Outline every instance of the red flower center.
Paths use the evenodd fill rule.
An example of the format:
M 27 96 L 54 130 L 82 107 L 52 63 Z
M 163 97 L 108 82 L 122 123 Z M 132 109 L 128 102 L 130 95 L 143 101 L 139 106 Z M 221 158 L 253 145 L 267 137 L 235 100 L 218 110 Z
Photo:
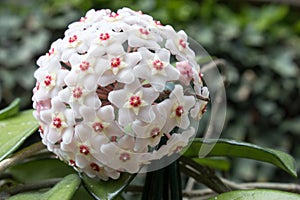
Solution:
M 160 134 L 160 129 L 157 127 L 156 127 L 152 129 L 150 133 L 150 135 L 153 139 L 154 138 Z
M 117 136 L 112 136 L 110 140 L 112 142 L 116 142 L 117 140 Z
M 78 39 L 77 35 L 72 35 L 74 36 L 69 37 L 69 43 L 73 43 L 74 42 Z
M 72 94 L 73 92 L 73 97 L 76 98 L 80 98 L 82 96 L 83 92 L 81 88 L 80 87 L 76 87 L 78 88 L 73 89 Z
M 118 13 L 112 12 L 109 16 L 109 17 L 114 18 L 118 17 L 120 15 Z
M 95 122 L 92 127 L 93 127 L 94 131 L 97 132 L 101 132 L 104 128 L 103 124 L 99 122 Z
M 176 116 L 181 117 L 182 114 L 184 113 L 183 106 L 178 106 L 175 111 L 176 115 Z
M 54 48 L 52 48 L 48 51 L 47 55 L 50 56 L 53 54 L 54 54 Z
M 125 161 L 130 160 L 130 154 L 125 152 L 123 153 L 121 153 L 119 159 L 124 162 L 127 162 Z
M 50 75 L 46 75 L 45 77 L 44 84 L 47 86 L 51 85 L 52 80 L 52 76 Z
M 39 132 L 42 134 L 44 134 L 44 130 L 42 126 L 40 124 L 39 127 Z
M 142 102 L 140 97 L 138 96 L 131 96 L 129 100 L 130 105 L 133 107 L 139 107 L 140 106 Z
M 59 117 L 55 117 L 52 122 L 52 125 L 58 129 L 62 126 L 62 121 Z
M 104 41 L 109 39 L 110 37 L 109 33 L 101 33 L 99 37 L 99 39 Z
M 119 58 L 112 58 L 111 61 L 111 66 L 112 68 L 116 68 L 120 66 L 121 62 L 121 59 Z
M 95 163 L 94 162 L 90 164 L 90 166 L 92 169 L 93 170 L 99 172 L 100 171 L 100 167 Z
M 76 167 L 76 162 L 75 161 L 71 159 L 70 161 L 69 159 L 69 165 L 72 165 L 70 166 Z
M 87 146 L 83 145 L 82 144 L 79 148 L 81 154 L 87 155 L 91 152 L 89 152 L 89 148 Z
M 150 33 L 147 29 L 143 28 L 141 28 L 140 27 L 139 32 L 144 35 L 149 35 Z

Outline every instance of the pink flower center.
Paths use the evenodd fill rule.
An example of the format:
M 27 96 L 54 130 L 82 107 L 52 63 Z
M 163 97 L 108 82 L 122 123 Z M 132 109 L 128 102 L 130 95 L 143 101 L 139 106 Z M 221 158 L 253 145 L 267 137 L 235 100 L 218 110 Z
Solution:
M 79 68 L 83 71 L 89 70 L 87 69 L 90 67 L 90 63 L 87 61 L 82 61 L 80 65 L 79 64 Z
M 101 132 L 104 128 L 103 124 L 99 122 L 95 122 L 92 127 L 93 127 L 94 131 L 97 132 Z
M 179 41 L 179 45 L 183 48 L 185 49 L 187 44 L 186 43 L 183 39 L 180 39 Z
M 191 77 L 193 76 L 193 72 L 192 67 L 187 63 L 189 62 L 185 62 L 182 66 L 178 67 L 181 74 L 190 78 Z
M 113 12 L 108 16 L 111 18 L 115 18 L 119 16 L 119 14 L 114 12 Z
M 77 35 L 72 35 L 74 36 L 69 37 L 69 43 L 73 43 L 74 42 L 78 39 Z
M 85 22 L 87 19 L 87 17 L 81 17 L 79 21 L 80 22 Z
M 48 51 L 47 55 L 50 56 L 54 54 L 54 48 L 52 48 Z
M 104 41 L 109 39 L 110 37 L 109 33 L 101 33 L 99 37 L 99 39 Z
M 143 28 L 141 28 L 140 27 L 139 32 L 144 35 L 149 35 L 150 33 L 147 29 Z
M 180 152 L 183 148 L 183 146 L 177 146 L 174 150 L 173 152 L 176 153 Z
M 72 94 L 73 92 L 73 97 L 78 99 L 79 98 L 82 96 L 83 92 L 81 88 L 80 87 L 76 87 L 78 88 L 73 89 Z
M 119 58 L 112 58 L 111 61 L 111 66 L 112 68 L 116 68 L 120 66 L 121 62 L 121 59 Z
M 155 24 L 159 26 L 162 26 L 161 22 L 156 20 L 154 20 Z
M 178 106 L 175 110 L 176 116 L 178 117 L 182 117 L 180 116 L 184 113 L 183 106 Z
M 50 75 L 46 75 L 45 77 L 44 84 L 47 86 L 51 85 L 52 80 L 52 76 Z
M 153 67 L 157 70 L 162 70 L 164 65 L 162 61 L 158 60 L 154 60 L 156 61 L 153 61 Z
M 58 117 L 55 117 L 52 122 L 52 125 L 56 128 L 58 129 L 61 128 L 62 124 L 62 120 Z
M 93 170 L 99 172 L 100 171 L 100 167 L 95 163 L 91 163 L 90 166 L 92 169 Z
M 138 96 L 131 96 L 129 100 L 130 105 L 133 107 L 139 107 L 142 103 L 141 98 Z
M 91 152 L 89 152 L 89 148 L 87 146 L 83 145 L 82 144 L 79 148 L 81 154 L 87 155 Z
M 124 162 L 128 161 L 129 159 L 130 161 L 130 154 L 125 152 L 123 153 L 121 153 L 119 159 Z
M 160 129 L 157 127 L 156 127 L 152 129 L 150 133 L 150 135 L 153 139 L 154 138 L 160 134 Z

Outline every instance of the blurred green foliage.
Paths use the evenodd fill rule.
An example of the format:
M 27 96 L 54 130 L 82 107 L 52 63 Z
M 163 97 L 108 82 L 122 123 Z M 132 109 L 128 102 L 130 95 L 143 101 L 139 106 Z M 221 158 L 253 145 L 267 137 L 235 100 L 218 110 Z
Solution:
M 300 66 L 300 8 L 277 4 L 251 4 L 246 1 L 225 1 L 219 2 L 212 0 L 201 1 L 191 0 L 168 0 L 164 1 L 154 0 L 109 0 L 77 0 L 71 1 L 61 0 L 37 1 L 9 0 L 0 2 L 0 106 L 4 107 L 16 97 L 22 98 L 22 104 L 23 108 L 31 106 L 31 91 L 34 86 L 33 72 L 36 68 L 36 59 L 47 51 L 51 43 L 58 38 L 63 38 L 63 33 L 69 23 L 78 20 L 89 9 L 109 8 L 113 10 L 125 6 L 148 13 L 165 24 L 171 24 L 178 30 L 183 29 L 193 38 L 197 40 L 211 55 L 226 59 L 227 63 L 225 67 L 228 105 L 226 125 L 221 137 L 238 139 L 269 147 L 287 151 L 296 157 L 299 167 L 300 161 L 300 132 Z M 286 179 L 285 175 L 266 165 L 244 160 L 236 162 L 231 173 L 235 177 L 247 180 Z

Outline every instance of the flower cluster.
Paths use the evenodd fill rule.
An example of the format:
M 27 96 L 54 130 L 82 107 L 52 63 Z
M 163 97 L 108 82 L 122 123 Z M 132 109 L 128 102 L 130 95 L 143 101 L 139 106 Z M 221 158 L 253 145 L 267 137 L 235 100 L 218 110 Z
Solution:
M 44 144 L 61 159 L 67 162 L 80 172 L 84 172 L 91 177 L 98 177 L 104 180 L 117 179 L 121 172 L 137 173 L 144 166 L 155 160 L 177 153 L 188 144 L 189 140 L 195 135 L 196 128 L 192 126 L 190 120 L 199 120 L 204 112 L 207 102 L 196 97 L 208 97 L 208 89 L 202 85 L 200 69 L 196 62 L 195 54 L 189 46 L 188 38 L 184 31 L 177 32 L 169 25 L 163 25 L 148 15 L 127 8 L 123 8 L 115 12 L 105 9 L 88 11 L 86 15 L 76 22 L 70 24 L 63 39 L 59 39 L 52 44 L 49 52 L 39 58 L 37 62 L 39 67 L 34 75 L 37 81 L 33 93 L 34 117 L 40 121 L 40 133 Z M 162 137 L 168 140 L 164 143 L 160 142 Z

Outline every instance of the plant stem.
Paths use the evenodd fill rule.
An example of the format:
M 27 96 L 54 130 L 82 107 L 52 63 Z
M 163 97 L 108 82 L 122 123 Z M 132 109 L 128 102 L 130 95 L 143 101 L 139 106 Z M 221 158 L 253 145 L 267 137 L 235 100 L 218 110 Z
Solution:
M 5 191 L 7 193 L 10 195 L 14 195 L 20 193 L 22 193 L 30 191 L 42 189 L 46 188 L 50 188 L 57 184 L 57 183 L 63 179 L 59 178 L 55 178 L 53 179 L 49 179 L 41 181 L 40 181 L 33 183 L 29 183 L 22 185 L 18 185 L 12 188 Z
M 167 167 L 168 173 L 169 171 L 170 187 L 171 199 L 174 200 L 180 200 L 182 199 L 182 195 L 181 178 L 180 173 L 178 165 L 178 161 L 175 161 Z
M 163 190 L 163 184 L 164 172 L 165 168 L 163 168 L 161 169 L 156 171 L 150 172 L 147 173 L 144 187 L 143 191 L 142 200 L 160 200 L 162 197 L 164 191 Z
M 228 186 L 234 190 L 247 189 L 259 188 L 260 189 L 272 189 L 290 192 L 296 193 L 300 194 L 300 186 L 299 184 L 287 183 L 280 183 L 262 182 L 258 182 L 240 183 L 236 183 L 222 178 L 222 181 L 228 185 Z
M 182 156 L 179 159 L 181 163 L 180 168 L 183 172 L 190 176 L 194 178 L 198 181 L 204 184 L 208 187 L 215 191 L 215 192 L 220 193 L 231 191 L 230 187 L 223 183 L 221 179 L 217 177 L 214 173 L 214 171 L 207 167 L 203 166 L 200 165 L 188 157 Z
M 165 200 L 169 200 L 170 195 L 169 193 L 170 183 L 171 185 L 170 180 L 170 174 L 168 168 L 166 168 L 168 167 L 164 168 L 163 179 L 164 177 L 163 182 L 163 194 L 162 199 Z
M 6 159 L 0 162 L 0 174 L 4 172 L 7 168 L 33 155 L 37 152 L 43 149 L 45 149 L 45 145 L 40 142 L 36 142 L 38 143 L 32 144 L 32 145 L 25 148 L 17 152 L 9 158 Z
M 226 179 L 221 180 L 234 190 L 247 189 L 256 189 L 254 188 L 261 189 L 271 189 L 283 191 L 296 193 L 300 194 L 300 186 L 299 184 L 287 183 L 277 183 L 267 182 L 261 183 L 257 182 L 241 183 L 237 183 L 230 181 Z M 212 190 L 208 188 L 204 189 L 189 190 L 187 189 L 182 192 L 183 193 L 183 197 L 202 197 L 208 195 L 216 195 L 216 193 Z M 127 190 L 125 191 L 132 192 L 143 192 L 143 186 L 131 185 L 125 189 Z

